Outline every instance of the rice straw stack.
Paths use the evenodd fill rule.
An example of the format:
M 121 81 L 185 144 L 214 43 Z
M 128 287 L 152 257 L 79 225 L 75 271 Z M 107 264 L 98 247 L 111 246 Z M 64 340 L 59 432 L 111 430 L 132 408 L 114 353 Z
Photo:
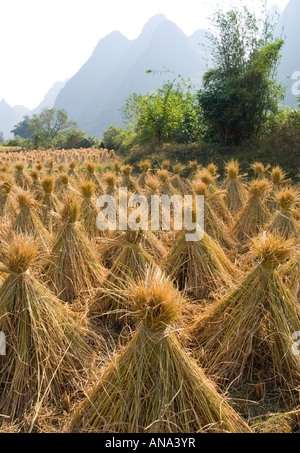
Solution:
M 36 207 L 36 203 L 31 194 L 27 191 L 19 189 L 16 194 L 16 199 L 18 207 L 16 213 L 17 215 L 14 221 L 12 222 L 10 231 L 8 234 L 8 241 L 12 238 L 13 233 L 18 234 L 26 234 L 34 238 L 38 241 L 39 245 L 39 250 L 44 252 L 48 252 L 51 242 L 51 237 L 49 233 L 44 226 L 37 213 Z
M 100 258 L 95 252 L 92 244 L 89 240 L 83 226 L 79 223 L 80 209 L 79 202 L 72 194 L 66 198 L 60 214 L 60 223 L 57 234 L 55 236 L 51 253 L 45 268 L 45 275 L 52 287 L 63 301 L 71 303 L 85 293 L 92 296 L 94 288 L 99 287 L 105 275 L 105 271 L 100 262 Z
M 101 236 L 101 232 L 97 227 L 97 222 L 98 210 L 95 204 L 93 199 L 95 192 L 95 187 L 93 181 L 89 181 L 81 184 L 81 193 L 83 200 L 81 204 L 80 214 L 80 218 L 83 222 L 86 233 L 87 232 L 89 239 L 94 239 L 98 236 Z
M 22 162 L 18 162 L 17 164 L 16 162 L 15 168 L 16 172 L 15 173 L 15 181 L 16 185 L 20 187 L 22 189 L 27 190 L 30 186 L 30 179 L 26 173 L 24 173 L 24 163 Z
M 119 352 L 112 362 L 104 371 L 98 383 L 89 393 L 74 415 L 68 432 L 139 433 L 179 433 L 212 432 L 250 432 L 249 428 L 230 406 L 223 396 L 219 394 L 214 384 L 210 381 L 182 347 L 172 329 L 173 321 L 178 315 L 184 303 L 172 284 L 164 279 L 159 273 L 146 276 L 145 281 L 129 287 L 128 298 L 136 317 L 140 319 L 140 327 L 129 344 Z
M 6 356 L 0 357 L 0 413 L 10 417 L 11 422 L 18 418 L 21 422 L 26 411 L 38 409 L 40 405 L 52 402 L 59 406 L 62 397 L 65 392 L 71 393 L 79 389 L 81 384 L 91 377 L 95 355 L 87 343 L 90 333 L 86 327 L 84 319 L 75 314 L 58 300 L 55 295 L 36 279 L 29 269 L 35 259 L 37 252 L 37 247 L 33 240 L 24 236 L 17 236 L 10 244 L 6 244 L 1 271 L 6 274 L 6 278 L 0 289 L 0 329 L 6 336 Z
M 128 312 L 128 308 L 124 303 L 122 296 L 122 292 L 127 288 L 131 281 L 137 281 L 144 277 L 149 266 L 155 266 L 154 262 L 152 258 L 144 249 L 141 243 L 143 234 L 143 231 L 128 231 L 126 234 L 126 245 L 123 246 L 122 250 L 114 263 L 100 289 L 91 302 L 91 311 L 94 317 L 104 317 L 106 324 L 110 326 L 123 326 L 126 322 L 126 315 Z
M 243 184 L 242 180 L 243 176 L 239 174 L 239 163 L 235 160 L 231 160 L 226 164 L 225 168 L 226 178 L 222 187 L 226 192 L 225 201 L 231 213 L 235 214 L 242 208 L 245 203 L 247 199 L 247 192 Z
M 236 241 L 230 232 L 227 226 L 218 216 L 211 206 L 208 202 L 211 198 L 219 195 L 222 191 L 211 193 L 209 193 L 208 189 L 205 183 L 201 182 L 196 182 L 193 184 L 193 188 L 195 195 L 205 196 L 205 209 L 204 213 L 205 225 L 205 229 L 206 233 L 212 237 L 223 249 L 226 249 L 228 254 L 235 255 L 236 251 Z
M 287 187 L 283 189 L 278 191 L 275 198 L 279 209 L 275 215 L 268 228 L 271 233 L 277 233 L 286 238 L 290 238 L 299 239 L 300 233 L 299 225 L 296 221 L 294 217 L 295 208 L 297 199 L 299 197 L 299 193 L 294 189 L 290 187 Z
M 293 249 L 293 243 L 269 234 L 265 234 L 252 240 L 253 253 L 258 261 L 254 269 L 249 272 L 229 294 L 217 301 L 202 315 L 195 322 L 191 330 L 193 339 L 199 345 L 200 359 L 202 364 L 207 366 L 210 374 L 217 376 L 223 383 L 228 382 L 232 386 L 242 387 L 248 384 L 254 385 L 261 384 L 265 387 L 287 391 L 287 398 L 291 397 L 294 404 L 299 404 L 299 397 L 296 390 L 300 383 L 300 357 L 294 354 L 293 350 L 294 346 L 293 334 L 299 330 L 300 320 L 300 307 L 291 291 L 283 281 L 278 269 L 289 257 Z
M 231 286 L 238 274 L 237 270 L 218 243 L 211 238 L 205 231 L 201 241 L 190 242 L 186 240 L 186 230 L 179 237 L 176 243 L 163 261 L 162 266 L 166 273 L 170 278 L 178 283 L 180 289 L 184 290 L 193 298 L 197 300 L 201 300 L 206 298 L 223 288 Z
M 269 188 L 269 182 L 265 179 L 258 179 L 251 182 L 249 189 L 250 194 L 249 198 L 242 209 L 238 213 L 233 230 L 233 234 L 238 238 L 240 242 L 244 243 L 261 232 L 261 231 L 267 224 L 271 217 L 271 215 L 264 201 L 267 192 Z
M 151 168 L 151 161 L 147 159 L 145 159 L 139 163 L 139 166 L 142 172 L 142 173 L 139 179 L 138 183 L 141 188 L 144 188 L 145 184 L 145 182 L 150 172 Z
M 51 233 L 53 231 L 55 224 L 54 220 L 51 214 L 54 213 L 58 213 L 61 207 L 60 202 L 57 197 L 54 193 L 54 177 L 47 175 L 42 179 L 41 184 L 43 191 L 43 197 L 41 203 L 40 213 L 41 219 L 43 223 L 48 229 Z

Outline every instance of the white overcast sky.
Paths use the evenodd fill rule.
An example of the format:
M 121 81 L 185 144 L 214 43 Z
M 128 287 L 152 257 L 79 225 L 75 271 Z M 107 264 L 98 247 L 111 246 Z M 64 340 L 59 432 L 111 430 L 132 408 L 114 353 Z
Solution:
M 99 39 L 117 29 L 130 39 L 136 38 L 149 18 L 158 13 L 163 13 L 188 35 L 192 34 L 197 29 L 210 27 L 208 18 L 220 2 L 224 6 L 243 4 L 258 10 L 261 0 L 191 0 L 0 0 L 0 101 L 3 97 L 11 105 L 24 105 L 30 108 L 36 107 L 54 82 L 64 80 L 73 76 L 91 54 Z M 276 4 L 283 10 L 289 0 L 267 0 L 270 6 Z

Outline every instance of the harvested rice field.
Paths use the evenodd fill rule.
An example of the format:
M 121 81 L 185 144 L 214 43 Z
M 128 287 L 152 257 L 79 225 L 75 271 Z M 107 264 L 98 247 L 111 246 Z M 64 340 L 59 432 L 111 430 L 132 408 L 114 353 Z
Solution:
M 298 433 L 300 429 L 300 186 L 279 168 L 254 163 L 246 174 L 240 172 L 240 162 L 233 160 L 225 163 L 221 178 L 214 162 L 205 168 L 197 161 L 190 162 L 189 167 L 164 161 L 159 168 L 154 168 L 150 160 L 143 160 L 135 168 L 123 161 L 112 150 L 86 149 L 15 152 L 0 153 L 0 433 L 53 433 Z M 199 217 L 200 204 L 204 210 Z

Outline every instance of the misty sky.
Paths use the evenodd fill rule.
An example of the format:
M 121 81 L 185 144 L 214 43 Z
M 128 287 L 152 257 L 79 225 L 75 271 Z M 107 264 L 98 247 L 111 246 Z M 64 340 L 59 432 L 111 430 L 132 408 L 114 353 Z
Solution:
M 0 59 L 1 63 L 0 76 L 0 101 L 3 97 L 11 105 L 24 105 L 30 108 L 36 107 L 54 82 L 64 80 L 74 75 L 91 54 L 98 41 L 112 31 L 119 30 L 130 39 L 135 39 L 141 31 L 143 26 L 151 16 L 163 12 L 168 19 L 173 21 L 189 36 L 197 29 L 210 27 L 208 18 L 219 3 L 227 6 L 232 5 L 245 4 L 252 9 L 259 10 L 260 0 L 202 0 L 59 0 L 0 0 Z M 283 10 L 289 0 L 269 0 L 269 6 L 276 4 Z

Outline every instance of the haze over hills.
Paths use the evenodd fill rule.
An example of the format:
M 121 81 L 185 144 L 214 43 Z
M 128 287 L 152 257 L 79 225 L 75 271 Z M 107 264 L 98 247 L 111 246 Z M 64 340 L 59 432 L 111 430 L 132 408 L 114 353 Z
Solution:
M 186 78 L 190 78 L 192 83 L 197 87 L 201 86 L 202 77 L 210 61 L 209 41 L 206 35 L 206 30 L 198 30 L 189 37 L 163 15 L 159 14 L 151 18 L 144 27 L 142 32 L 137 39 L 130 41 L 119 32 L 113 32 L 105 38 L 100 40 L 91 57 L 72 79 L 68 81 L 55 100 L 55 108 L 65 108 L 71 117 L 77 121 L 80 128 L 84 130 L 89 134 L 101 137 L 103 131 L 111 124 L 121 125 L 121 115 L 119 110 L 128 96 L 134 92 L 142 94 L 149 92 L 161 86 L 164 80 L 173 79 L 173 74 L 153 75 L 146 74 L 147 69 L 159 70 L 167 68 Z M 295 82 L 286 80 L 300 68 L 300 54 L 297 50 L 298 37 L 297 30 L 300 19 L 300 0 L 290 0 L 280 19 L 276 32 L 277 37 L 282 35 L 282 26 L 287 41 L 282 52 L 283 56 L 278 72 L 278 79 L 287 89 L 287 96 L 285 104 L 297 107 L 297 97 L 292 94 L 292 87 Z M 276 7 L 270 10 L 271 17 L 275 16 Z
M 199 87 L 204 73 L 207 68 L 207 51 L 203 48 L 207 43 L 204 30 L 197 31 L 189 38 L 173 23 L 169 21 L 163 14 L 158 14 L 147 22 L 138 38 L 131 41 L 118 31 L 114 31 L 99 41 L 91 56 L 88 60 L 75 75 L 65 83 L 59 82 L 52 87 L 38 107 L 31 112 L 26 109 L 26 114 L 39 113 L 44 107 L 62 109 L 66 109 L 69 117 L 77 121 L 79 128 L 91 135 L 101 137 L 103 132 L 111 124 L 122 125 L 120 109 L 128 96 L 135 92 L 143 94 L 160 87 L 165 80 L 172 79 L 179 74 L 183 77 L 190 78 L 192 83 Z M 22 117 L 12 113 L 6 121 L 0 111 L 0 127 L 6 138 L 12 136 L 9 132 L 12 128 Z M 169 69 L 172 73 L 150 75 L 145 73 L 149 69 L 160 71 Z
M 12 107 L 15 112 L 22 116 L 22 117 L 26 115 L 31 114 L 31 113 L 30 109 L 24 106 L 20 105 L 16 105 Z
M 31 110 L 24 106 L 17 105 L 12 107 L 3 99 L 0 103 L 0 130 L 3 134 L 5 139 L 6 140 L 13 137 L 11 131 L 15 125 L 21 121 L 26 115 L 30 116 L 41 112 L 43 108 L 53 108 L 55 101 L 58 94 L 65 84 L 65 82 L 56 82 L 50 89 L 45 96 L 43 100 L 35 109 Z
M 0 131 L 3 132 L 4 138 L 7 139 L 12 136 L 11 132 L 10 132 L 14 125 L 21 121 L 26 111 L 26 107 L 21 106 L 17 106 L 16 108 L 11 107 L 3 98 L 0 103 Z
M 34 109 L 31 112 L 31 114 L 38 114 L 45 108 L 53 108 L 56 98 L 60 91 L 64 86 L 66 82 L 67 81 L 63 82 L 56 82 L 50 89 L 46 94 L 44 98 L 40 104 Z
M 190 36 L 185 35 L 177 26 L 162 14 L 158 14 L 148 21 L 137 39 L 130 40 L 118 31 L 114 31 L 99 41 L 91 56 L 75 75 L 65 82 L 58 82 L 53 85 L 39 105 L 32 111 L 22 106 L 11 107 L 3 99 L 0 104 L 0 128 L 6 139 L 12 136 L 10 132 L 14 125 L 22 120 L 23 116 L 38 113 L 44 108 L 66 109 L 69 117 L 76 120 L 79 128 L 89 134 L 101 138 L 103 131 L 113 124 L 121 126 L 122 122 L 120 110 L 126 99 L 134 92 L 144 94 L 162 86 L 163 81 L 174 79 L 177 74 L 189 79 L 198 89 L 201 85 L 202 76 L 210 65 L 210 44 L 205 30 L 197 30 Z M 282 53 L 282 59 L 278 71 L 278 79 L 287 89 L 286 105 L 297 107 L 297 92 L 300 96 L 300 53 L 298 49 L 298 25 L 300 21 L 300 0 L 290 0 L 281 17 L 276 29 L 275 35 L 286 40 Z M 145 74 L 148 69 L 157 70 L 157 74 Z M 168 69 L 171 71 L 159 74 L 162 69 Z
M 135 92 L 143 94 L 160 87 L 164 81 L 175 78 L 173 74 L 146 74 L 147 69 L 160 70 L 167 68 L 184 77 L 189 77 L 196 86 L 200 86 L 203 75 L 206 69 L 205 52 L 200 46 L 195 45 L 195 40 L 189 38 L 173 23 L 167 20 L 164 15 L 156 15 L 150 19 L 137 39 L 130 41 L 119 32 L 113 32 L 105 38 L 100 40 L 91 57 L 73 78 L 68 81 L 55 100 L 55 108 L 65 108 L 71 117 L 77 121 L 80 128 L 84 130 L 89 134 L 101 137 L 103 131 L 111 124 L 121 125 L 121 115 L 119 110 L 128 96 Z

